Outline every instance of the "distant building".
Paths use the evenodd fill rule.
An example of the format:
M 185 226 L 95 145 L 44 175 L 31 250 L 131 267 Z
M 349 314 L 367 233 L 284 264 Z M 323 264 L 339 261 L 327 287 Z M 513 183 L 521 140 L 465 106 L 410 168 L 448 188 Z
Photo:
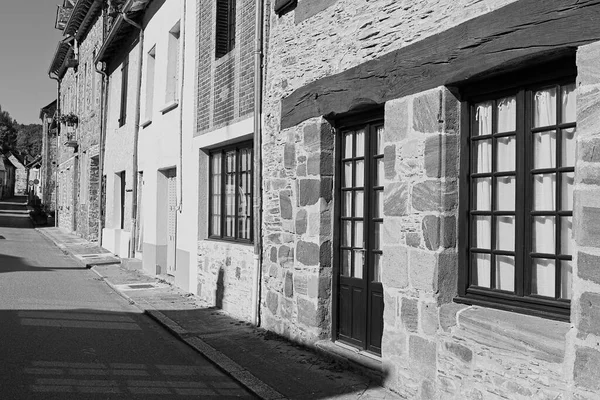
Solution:
M 7 155 L 7 154 L 0 153 L 0 199 L 4 199 L 13 197 L 15 193 L 15 183 L 16 167 L 12 163 Z

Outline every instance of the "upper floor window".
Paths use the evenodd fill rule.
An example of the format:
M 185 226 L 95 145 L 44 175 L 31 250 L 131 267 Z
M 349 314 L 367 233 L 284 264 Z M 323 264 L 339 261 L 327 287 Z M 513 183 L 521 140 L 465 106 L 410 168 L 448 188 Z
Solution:
M 236 22 L 236 0 L 216 0 L 216 58 L 220 58 L 230 52 L 235 46 Z
M 147 55 L 146 70 L 146 82 L 145 105 L 145 113 L 144 115 L 146 120 L 150 120 L 152 117 L 153 106 L 154 90 L 155 69 L 156 55 L 156 46 L 153 46 Z
M 469 149 L 461 168 L 466 170 L 460 191 L 467 194 L 462 205 L 466 217 L 461 228 L 462 280 L 459 290 L 462 300 L 556 318 L 568 318 L 570 310 L 573 247 L 572 224 L 576 120 L 574 76 L 563 77 L 523 84 L 512 88 L 469 97 L 465 110 L 463 133 L 464 149 Z
M 165 96 L 165 100 L 167 103 L 172 102 L 177 100 L 179 77 L 179 59 L 180 37 L 180 23 L 179 22 L 169 31 L 167 65 L 167 79 Z
M 121 67 L 121 94 L 120 103 L 119 126 L 124 126 L 126 122 L 127 104 L 127 96 L 129 60 L 128 57 L 126 57 Z
M 252 142 L 226 148 L 211 152 L 209 158 L 210 165 L 209 172 L 210 179 L 209 216 L 209 236 L 213 238 L 248 242 L 252 241 L 252 219 L 253 215 L 252 196 L 253 169 Z

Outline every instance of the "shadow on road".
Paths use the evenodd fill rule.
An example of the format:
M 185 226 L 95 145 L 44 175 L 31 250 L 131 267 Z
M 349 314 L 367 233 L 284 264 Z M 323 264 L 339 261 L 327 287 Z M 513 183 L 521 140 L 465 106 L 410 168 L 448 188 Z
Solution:
M 50 272 L 54 271 L 75 270 L 82 270 L 84 267 L 67 267 L 51 268 L 40 266 L 34 266 L 29 264 L 25 262 L 23 258 L 0 253 L 0 273 L 17 272 Z
M 30 219 L 28 210 L 26 204 L 26 198 L 17 197 L 0 201 L 0 227 L 17 228 L 33 228 L 33 224 Z

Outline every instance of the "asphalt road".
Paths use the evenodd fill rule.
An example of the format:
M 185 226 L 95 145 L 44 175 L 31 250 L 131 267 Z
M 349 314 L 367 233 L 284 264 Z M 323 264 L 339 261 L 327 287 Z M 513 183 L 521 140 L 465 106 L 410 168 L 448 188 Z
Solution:
M 134 399 L 225 398 L 252 397 L 245 389 L 201 356 L 175 338 L 108 287 L 95 273 L 81 267 L 32 228 L 23 205 L 0 203 L 0 399 Z

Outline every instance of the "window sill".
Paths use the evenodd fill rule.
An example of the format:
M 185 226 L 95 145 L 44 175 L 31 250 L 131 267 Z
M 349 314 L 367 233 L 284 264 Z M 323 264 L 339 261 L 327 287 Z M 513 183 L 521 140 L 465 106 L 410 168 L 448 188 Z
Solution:
M 565 354 L 566 335 L 570 329 L 570 323 L 552 320 L 538 317 L 484 307 L 472 306 L 458 313 L 457 326 L 463 336 L 455 330 L 454 335 L 467 337 L 481 344 L 488 346 L 522 354 L 532 354 L 536 358 L 555 363 L 559 363 L 564 360 Z
M 164 114 L 178 107 L 179 102 L 176 99 L 165 104 L 160 110 L 161 113 Z
M 254 245 L 253 242 L 249 241 L 242 241 L 230 239 L 224 239 L 212 237 L 208 237 L 204 239 L 204 241 L 213 242 L 224 244 L 232 245 L 249 246 L 249 247 Z
M 147 119 L 140 124 L 140 125 L 142 128 L 146 128 L 148 126 L 152 123 L 152 120 L 151 119 Z

